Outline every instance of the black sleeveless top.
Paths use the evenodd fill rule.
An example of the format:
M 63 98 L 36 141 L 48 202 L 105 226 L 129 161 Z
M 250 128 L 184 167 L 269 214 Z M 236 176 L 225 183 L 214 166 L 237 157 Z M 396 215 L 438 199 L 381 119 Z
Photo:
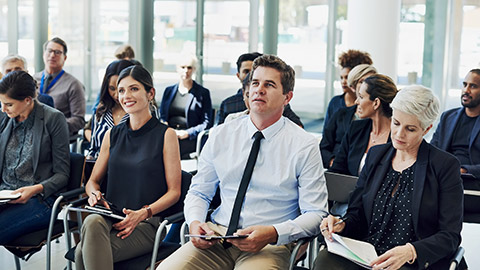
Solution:
M 129 120 L 112 128 L 110 136 L 110 155 L 108 163 L 108 177 L 106 197 L 109 200 L 120 209 L 125 208 L 135 210 L 142 208 L 142 206 L 153 203 L 167 192 L 167 185 L 165 177 L 163 155 L 164 137 L 167 127 L 153 116 L 146 124 L 139 129 L 134 131 L 129 128 Z M 162 216 L 160 212 L 158 215 Z

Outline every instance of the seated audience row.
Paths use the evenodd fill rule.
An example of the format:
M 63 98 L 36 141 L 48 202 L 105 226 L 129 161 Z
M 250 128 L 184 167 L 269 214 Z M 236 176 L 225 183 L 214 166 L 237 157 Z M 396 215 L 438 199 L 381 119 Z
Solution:
M 159 265 L 157 269 L 210 269 L 287 268 L 289 256 L 297 239 L 322 233 L 328 242 L 334 233 L 371 243 L 380 256 L 371 263 L 372 269 L 392 269 L 445 268 L 460 242 L 463 207 L 462 172 L 480 176 L 475 158 L 478 115 L 480 111 L 480 70 L 471 70 L 465 80 L 461 108 L 445 112 L 432 140 L 442 151 L 422 139 L 430 130 L 439 113 L 439 101 L 428 88 L 411 86 L 398 91 L 390 77 L 379 74 L 369 65 L 345 67 L 352 75 L 347 87 L 355 95 L 356 115 L 364 120 L 352 121 L 354 114 L 348 114 L 341 145 L 328 162 L 331 171 L 360 176 L 344 217 L 327 216 L 327 193 L 321 155 L 316 139 L 283 115 L 293 96 L 295 70 L 275 55 L 257 55 L 252 61 L 250 76 L 246 75 L 242 101 L 248 110 L 245 115 L 218 126 L 207 142 L 185 201 L 185 216 L 191 234 L 244 235 L 244 238 L 213 241 L 195 237 Z M 93 119 L 91 156 L 97 158 L 92 174 L 86 185 L 89 204 L 118 209 L 127 217 L 119 222 L 97 215 L 88 215 L 82 228 L 82 239 L 76 250 L 76 269 L 112 269 L 113 263 L 151 252 L 156 230 L 166 210 L 179 200 L 181 185 L 180 153 L 190 151 L 198 133 L 212 125 L 210 92 L 192 79 L 195 68 L 195 59 L 187 59 L 179 64 L 180 82 L 166 89 L 160 108 L 161 122 L 151 113 L 155 95 L 152 77 L 146 69 L 127 60 L 115 61 L 108 66 L 102 86 L 99 105 Z M 35 80 L 24 71 L 13 71 L 0 81 L 0 143 L 4 152 L 0 153 L 1 189 L 21 194 L 19 198 L 0 206 L 0 244 L 5 244 L 22 234 L 48 224 L 54 198 L 66 185 L 69 173 L 68 139 L 79 122 L 78 114 L 59 111 L 36 101 Z M 55 38 L 45 44 L 44 60 L 50 64 L 40 75 L 40 93 L 52 95 L 56 106 L 66 102 L 56 94 L 77 83 L 62 70 L 68 48 L 61 39 Z M 315 262 L 315 269 L 328 268 L 357 269 L 353 263 L 323 249 Z M 222 204 L 207 218 L 207 211 L 218 188 Z M 351 105 L 351 94 L 344 93 L 345 106 Z M 106 181 L 106 190 L 100 190 L 101 181 Z

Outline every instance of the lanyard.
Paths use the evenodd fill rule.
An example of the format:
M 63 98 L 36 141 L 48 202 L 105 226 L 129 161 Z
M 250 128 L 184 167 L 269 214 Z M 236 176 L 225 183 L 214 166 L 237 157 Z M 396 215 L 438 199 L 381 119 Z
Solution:
M 42 72 L 42 76 L 40 86 L 40 93 L 43 94 L 47 92 L 58 80 L 64 73 L 66 71 L 62 70 L 50 83 L 47 87 L 46 91 L 44 91 L 44 88 L 45 74 L 46 73 Z

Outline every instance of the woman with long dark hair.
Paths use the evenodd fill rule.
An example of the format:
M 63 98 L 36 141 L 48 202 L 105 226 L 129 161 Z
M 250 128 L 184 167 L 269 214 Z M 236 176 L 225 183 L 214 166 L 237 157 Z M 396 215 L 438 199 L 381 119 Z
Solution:
M 110 63 L 107 67 L 101 88 L 100 97 L 100 101 L 92 120 L 92 132 L 89 151 L 87 155 L 87 159 L 96 159 L 100 151 L 101 144 L 106 131 L 117 125 L 126 121 L 129 116 L 118 102 L 117 83 L 118 76 L 124 68 L 134 65 L 133 63 L 127 60 L 120 60 Z

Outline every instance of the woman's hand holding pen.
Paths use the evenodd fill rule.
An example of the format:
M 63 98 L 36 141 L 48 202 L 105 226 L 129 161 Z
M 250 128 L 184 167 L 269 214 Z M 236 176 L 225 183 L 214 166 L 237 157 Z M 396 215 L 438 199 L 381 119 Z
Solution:
M 345 224 L 343 219 L 329 215 L 328 217 L 323 219 L 320 226 L 321 232 L 325 239 L 327 239 L 331 241 L 333 241 L 331 233 L 335 233 L 342 232 L 345 227 Z
M 116 236 L 122 238 L 120 239 L 124 239 L 127 237 L 133 232 L 135 228 L 139 223 L 147 218 L 148 214 L 143 208 L 139 210 L 133 211 L 135 210 L 125 209 L 124 207 L 123 212 L 126 216 L 126 218 L 120 222 L 113 224 L 113 228 L 114 228 L 119 231 Z
M 90 206 L 94 206 L 95 205 L 99 202 L 101 202 L 103 206 L 104 206 L 109 209 L 110 209 L 110 207 L 106 201 L 103 197 L 103 194 L 99 191 L 98 190 L 90 193 L 89 196 L 88 202 Z

